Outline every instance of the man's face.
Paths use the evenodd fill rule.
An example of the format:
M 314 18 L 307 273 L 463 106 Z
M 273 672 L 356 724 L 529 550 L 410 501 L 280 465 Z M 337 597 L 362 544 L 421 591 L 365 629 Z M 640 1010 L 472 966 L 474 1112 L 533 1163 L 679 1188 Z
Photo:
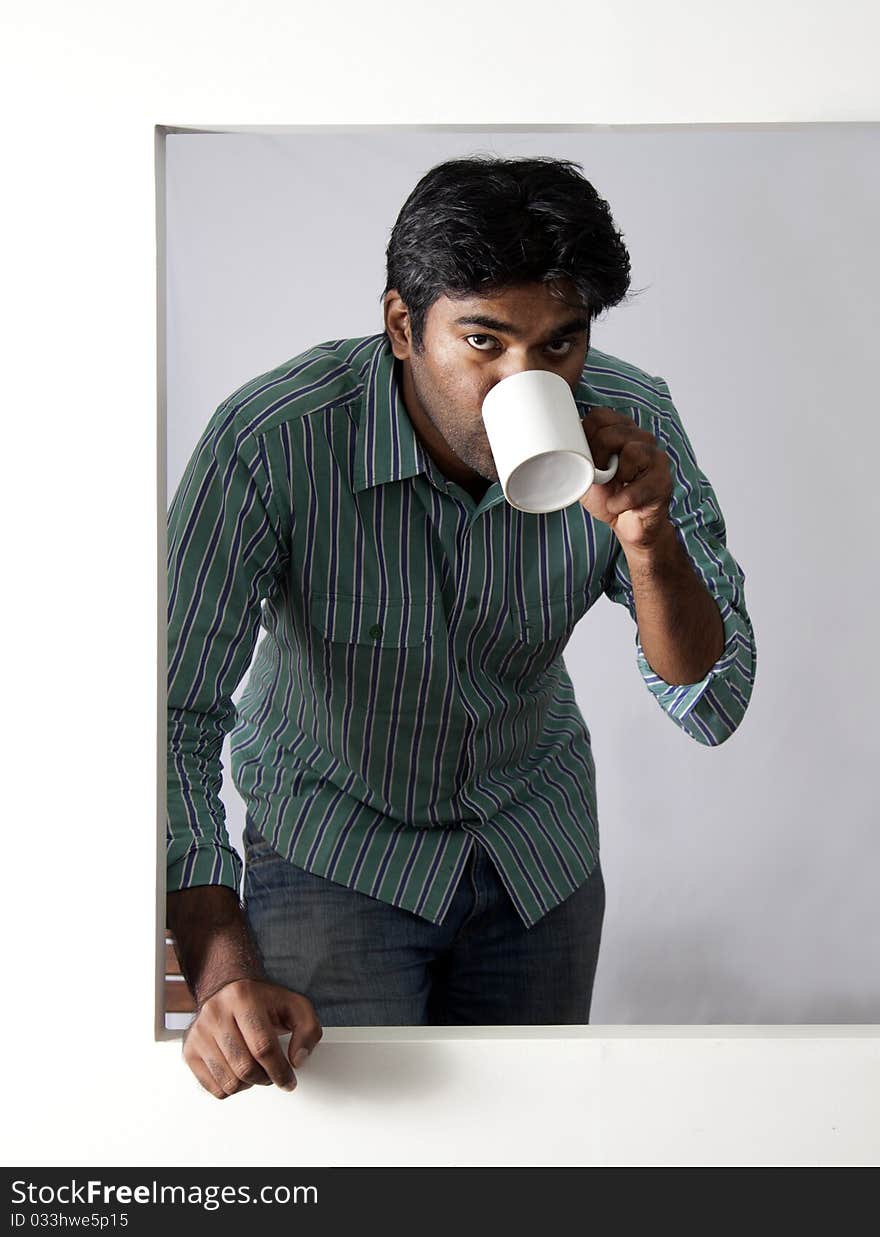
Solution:
M 445 474 L 456 480 L 473 480 L 477 476 L 493 481 L 499 479 L 481 416 L 482 401 L 494 384 L 521 370 L 546 369 L 563 376 L 574 392 L 580 379 L 589 343 L 589 317 L 568 281 L 557 286 L 565 299 L 553 295 L 548 285 L 537 283 L 517 286 L 490 297 L 476 295 L 461 299 L 442 296 L 428 309 L 422 354 L 413 351 L 405 306 L 395 292 L 386 296 L 386 324 L 395 355 L 402 362 L 404 402 L 417 433 Z

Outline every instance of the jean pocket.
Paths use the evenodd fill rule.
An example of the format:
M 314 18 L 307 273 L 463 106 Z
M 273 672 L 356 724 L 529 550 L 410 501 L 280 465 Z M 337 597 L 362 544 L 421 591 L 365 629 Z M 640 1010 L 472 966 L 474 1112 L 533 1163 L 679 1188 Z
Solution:
M 269 843 L 251 822 L 247 820 L 242 837 L 245 866 L 252 868 L 276 861 L 285 862 L 283 858 Z

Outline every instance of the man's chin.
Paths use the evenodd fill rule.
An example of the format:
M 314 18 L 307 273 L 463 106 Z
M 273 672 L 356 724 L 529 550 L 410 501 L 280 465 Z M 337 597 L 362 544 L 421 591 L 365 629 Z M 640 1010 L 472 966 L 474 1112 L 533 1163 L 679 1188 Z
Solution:
M 499 480 L 498 472 L 493 459 L 490 458 L 489 462 L 484 459 L 471 465 L 476 470 L 481 477 L 490 482 L 494 482 Z
M 471 454 L 465 455 L 458 451 L 458 454 L 463 463 L 481 478 L 489 482 L 494 482 L 499 479 L 497 470 L 493 463 L 487 463 L 483 458 L 474 458 Z

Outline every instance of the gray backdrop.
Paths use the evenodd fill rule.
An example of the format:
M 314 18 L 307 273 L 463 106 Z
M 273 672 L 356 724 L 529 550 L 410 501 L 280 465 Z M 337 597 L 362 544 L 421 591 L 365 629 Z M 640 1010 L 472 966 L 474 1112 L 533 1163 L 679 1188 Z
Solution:
M 170 500 L 197 439 L 216 406 L 239 385 L 318 341 L 380 331 L 385 246 L 397 212 L 418 178 L 434 163 L 461 153 L 547 154 L 576 159 L 609 205 L 632 253 L 634 300 L 594 323 L 593 344 L 664 377 L 727 521 L 729 546 L 746 573 L 746 598 L 759 646 L 756 687 L 741 729 L 719 749 L 703 748 L 680 731 L 651 698 L 635 666 L 634 624 L 625 610 L 603 599 L 581 620 L 564 654 L 594 745 L 607 911 L 592 1012 L 593 1023 L 880 1023 L 880 847 L 875 738 L 877 569 L 879 532 L 877 400 L 869 348 L 879 324 L 880 260 L 873 230 L 880 215 L 879 124 L 505 131 L 399 130 L 307 133 L 172 134 L 167 137 L 167 492 Z M 223 789 L 232 841 L 239 848 L 244 809 L 227 774 Z

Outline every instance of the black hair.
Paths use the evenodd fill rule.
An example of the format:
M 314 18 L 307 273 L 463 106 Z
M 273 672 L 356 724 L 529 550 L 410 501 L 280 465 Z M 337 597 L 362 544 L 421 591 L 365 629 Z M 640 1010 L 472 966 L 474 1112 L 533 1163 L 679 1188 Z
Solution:
M 549 284 L 554 295 L 557 280 L 570 279 L 591 320 L 623 300 L 630 286 L 630 256 L 607 206 L 576 162 L 547 156 L 514 158 L 475 155 L 446 161 L 431 168 L 419 181 L 400 210 L 386 250 L 387 278 L 382 297 L 395 288 L 408 308 L 414 349 L 422 352 L 427 311 L 439 296 L 493 295 L 515 285 L 537 282 Z

